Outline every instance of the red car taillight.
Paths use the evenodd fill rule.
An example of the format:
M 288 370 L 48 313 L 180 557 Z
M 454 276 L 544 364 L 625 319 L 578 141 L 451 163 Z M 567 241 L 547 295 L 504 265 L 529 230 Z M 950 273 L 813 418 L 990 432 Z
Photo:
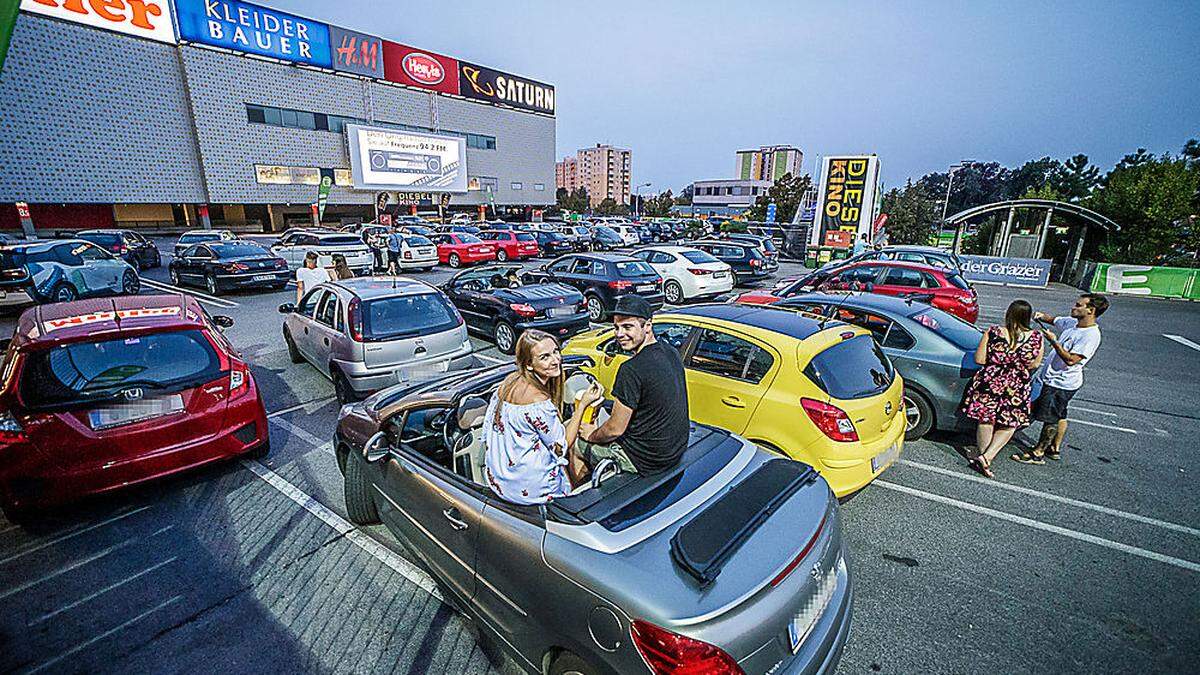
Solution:
M 512 303 L 508 306 L 518 315 L 525 318 L 532 318 L 536 316 L 537 310 L 528 304 L 522 303 Z
M 5 410 L 0 410 L 0 444 L 21 442 L 26 440 L 23 427 L 13 414 L 9 411 Z
M 764 261 L 758 258 L 754 258 L 749 261 L 750 267 L 760 267 L 763 265 Z
M 608 287 L 619 291 L 628 289 L 632 287 L 633 283 L 629 281 L 619 280 L 607 282 Z
M 694 275 L 701 276 L 705 276 L 710 275 L 714 273 L 714 271 L 700 268 L 688 268 L 688 272 Z
M 411 260 L 412 258 L 412 252 L 407 250 L 403 252 L 403 256 L 402 257 L 407 260 Z
M 642 620 L 634 620 L 630 630 L 633 643 L 652 672 L 658 675 L 682 675 L 721 674 L 740 675 L 744 672 L 732 657 L 714 645 L 678 634 Z
M 801 398 L 801 405 L 809 417 L 822 433 L 832 440 L 840 442 L 857 442 L 859 438 L 852 421 L 846 412 L 835 406 L 821 401 L 807 398 Z
M 232 263 L 225 266 L 228 272 L 232 272 L 245 271 L 249 269 L 247 265 L 240 263 Z
M 360 301 L 358 298 L 353 298 L 348 305 L 348 321 L 351 338 L 357 342 L 363 342 L 363 325 Z
M 976 298 L 973 296 L 961 295 L 956 296 L 956 299 L 962 304 L 968 306 L 974 305 L 976 302 Z
M 249 389 L 248 383 L 250 375 L 248 368 L 244 363 L 235 360 L 231 362 L 229 392 L 229 397 L 231 400 L 245 394 Z

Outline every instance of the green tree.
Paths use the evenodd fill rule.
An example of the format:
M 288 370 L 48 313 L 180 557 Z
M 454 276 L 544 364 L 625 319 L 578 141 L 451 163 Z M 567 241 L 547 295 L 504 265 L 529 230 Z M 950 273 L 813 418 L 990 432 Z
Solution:
M 589 199 L 585 188 L 580 187 L 569 193 L 565 188 L 560 188 L 556 191 L 557 205 L 560 209 L 577 213 L 587 212 L 589 209 Z
M 1194 228 L 1185 226 L 1194 214 L 1195 198 L 1200 186 L 1200 170 L 1185 156 L 1164 155 L 1157 158 L 1140 150 L 1135 154 L 1126 156 L 1104 179 L 1085 204 L 1121 225 L 1120 231 L 1108 233 L 1108 242 L 1101 246 L 1101 253 L 1108 261 L 1135 264 L 1155 264 L 1179 254 L 1194 253 L 1200 242 Z
M 594 212 L 598 215 L 627 215 L 629 211 L 627 205 L 619 204 L 611 197 L 607 197 L 595 207 Z
M 1006 192 L 1009 199 L 1021 198 L 1032 190 L 1038 190 L 1047 184 L 1056 173 L 1062 169 L 1062 162 L 1047 156 L 1040 159 L 1027 161 L 1024 165 L 1010 172 Z
M 920 183 L 914 184 L 910 178 L 902 188 L 893 188 L 885 193 L 882 201 L 881 212 L 887 214 L 886 230 L 889 244 L 913 244 L 924 245 L 930 242 L 940 218 L 936 198 Z
M 767 206 L 773 202 L 776 206 L 776 222 L 790 222 L 795 214 L 805 193 L 812 188 L 811 177 L 807 174 L 796 177 L 789 173 L 781 177 L 768 189 L 767 194 L 759 196 L 748 212 L 748 218 L 753 221 L 766 221 Z
M 694 185 L 689 184 L 681 191 L 680 195 L 676 197 L 675 201 L 676 205 L 691 205 L 694 192 Z
M 1077 154 L 1068 159 L 1050 178 L 1049 183 L 1064 201 L 1077 202 L 1088 196 L 1100 181 L 1100 172 L 1098 168 L 1090 164 L 1087 156 L 1083 154 Z
M 666 217 L 671 215 L 671 207 L 675 205 L 675 198 L 670 189 L 653 197 L 645 201 L 644 206 L 644 215 L 651 217 Z

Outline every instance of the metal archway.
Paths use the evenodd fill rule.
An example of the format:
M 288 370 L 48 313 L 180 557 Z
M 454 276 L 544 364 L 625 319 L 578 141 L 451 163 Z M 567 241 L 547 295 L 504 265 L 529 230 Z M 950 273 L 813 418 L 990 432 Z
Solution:
M 996 241 L 989 252 L 994 256 L 1008 256 L 1013 223 L 1017 209 L 1046 210 L 1046 215 L 1038 229 L 1036 251 L 1033 257 L 1040 258 L 1043 254 L 1052 216 L 1056 211 L 1074 216 L 1090 224 L 1098 226 L 1107 231 L 1118 231 L 1122 228 L 1117 223 L 1099 213 L 1073 203 L 1042 199 L 1017 199 L 983 205 L 966 209 L 947 218 L 945 223 L 955 225 L 953 249 L 956 253 L 960 251 L 963 227 L 968 220 L 983 215 L 996 212 L 1007 211 L 1008 215 Z M 1080 232 L 1064 267 L 1072 270 L 1078 263 L 1083 247 L 1086 232 Z

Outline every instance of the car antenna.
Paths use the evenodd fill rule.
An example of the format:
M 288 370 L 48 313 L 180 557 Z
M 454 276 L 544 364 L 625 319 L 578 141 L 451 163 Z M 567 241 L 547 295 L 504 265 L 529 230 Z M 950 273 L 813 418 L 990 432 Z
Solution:
M 825 328 L 826 324 L 843 306 L 850 296 L 851 292 L 847 290 L 842 295 L 841 299 L 832 307 L 831 312 L 822 319 L 819 325 L 821 329 Z

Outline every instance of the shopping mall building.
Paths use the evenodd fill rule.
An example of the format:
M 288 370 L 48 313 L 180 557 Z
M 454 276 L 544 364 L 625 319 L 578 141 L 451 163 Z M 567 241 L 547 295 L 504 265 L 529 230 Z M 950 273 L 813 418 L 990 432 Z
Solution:
M 145 0 L 102 3 L 83 0 L 24 0 L 0 78 L 0 231 L 20 230 L 26 212 L 37 230 L 88 227 L 139 227 L 166 230 L 210 226 L 252 231 L 278 231 L 292 224 L 311 223 L 316 202 L 325 201 L 322 223 L 376 219 L 380 202 L 385 214 L 447 210 L 515 217 L 532 214 L 555 201 L 555 89 L 550 85 L 358 32 L 237 0 Z M 318 199 L 323 176 L 333 180 L 323 199 Z

